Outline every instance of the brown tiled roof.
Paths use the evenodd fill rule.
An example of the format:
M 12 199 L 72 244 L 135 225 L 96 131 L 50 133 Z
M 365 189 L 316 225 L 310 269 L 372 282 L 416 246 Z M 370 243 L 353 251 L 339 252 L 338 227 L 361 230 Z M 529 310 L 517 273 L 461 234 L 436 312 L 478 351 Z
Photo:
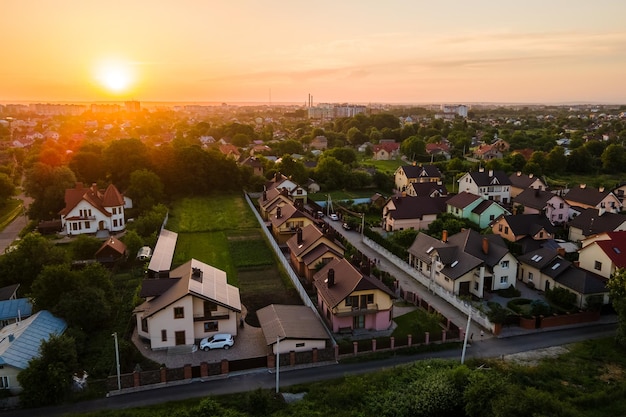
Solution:
M 65 207 L 58 213 L 61 215 L 66 215 L 83 200 L 87 202 L 93 207 L 108 217 L 112 215 L 106 208 L 111 207 L 124 205 L 124 201 L 122 196 L 114 185 L 110 184 L 104 192 L 99 190 L 95 184 L 88 188 L 84 187 L 82 182 L 77 182 L 74 188 L 65 190 Z
M 458 208 L 463 209 L 478 199 L 481 199 L 481 197 L 474 194 L 469 193 L 465 191 L 463 191 L 458 194 L 447 199 L 446 203 L 451 206 Z
M 313 276 L 315 286 L 319 294 L 331 308 L 334 308 L 353 292 L 360 281 L 364 276 L 344 258 L 339 259 L 334 259 Z M 334 285 L 329 287 L 327 282 L 328 272 L 330 269 L 334 269 Z
M 277 338 L 281 340 L 292 339 L 327 340 L 329 336 L 324 327 L 315 313 L 310 307 L 299 305 L 282 305 L 272 304 L 256 311 L 263 333 L 268 346 L 276 343 Z

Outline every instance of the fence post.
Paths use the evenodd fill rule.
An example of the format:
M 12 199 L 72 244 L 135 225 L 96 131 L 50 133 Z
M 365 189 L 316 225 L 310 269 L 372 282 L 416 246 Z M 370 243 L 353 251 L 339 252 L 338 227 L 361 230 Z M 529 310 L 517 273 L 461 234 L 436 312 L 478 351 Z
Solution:
M 221 362 L 221 374 L 225 374 L 229 373 L 229 362 L 227 359 L 223 359 Z
M 160 368 L 160 379 L 162 383 L 168 382 L 167 381 L 167 370 L 165 367 L 161 367 L 163 368 Z
M 184 379 L 191 379 L 192 377 L 192 369 L 191 364 L 185 364 L 184 367 Z
M 430 332 L 425 332 L 425 343 L 427 346 L 430 342 Z
M 390 347 L 393 351 L 395 347 L 395 337 L 391 336 L 390 339 Z
M 133 374 L 133 386 L 136 387 L 140 386 L 140 372 L 136 371 L 134 371 Z
M 446 340 L 446 334 L 447 334 L 446 330 L 442 330 L 442 342 L 444 342 L 445 344 Z
M 408 347 L 411 347 L 412 345 L 412 336 L 410 333 L 408 336 Z
M 201 362 L 200 367 L 200 371 L 201 377 L 208 377 L 208 363 L 206 362 Z
M 376 339 L 372 339 L 372 351 L 374 352 L 376 351 L 376 347 L 377 341 Z
M 353 353 L 355 356 L 358 352 L 358 342 L 354 341 L 353 344 Z
M 312 361 L 313 363 L 317 363 L 318 361 L 318 350 L 317 348 L 313 348 L 312 355 Z

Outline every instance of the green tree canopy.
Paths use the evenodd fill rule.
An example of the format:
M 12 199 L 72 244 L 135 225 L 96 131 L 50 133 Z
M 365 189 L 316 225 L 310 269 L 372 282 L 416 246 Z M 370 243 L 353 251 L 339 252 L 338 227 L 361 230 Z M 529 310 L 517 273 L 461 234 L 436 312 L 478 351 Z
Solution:
M 35 163 L 26 173 L 24 186 L 26 194 L 34 199 L 33 203 L 29 206 L 29 216 L 34 219 L 41 220 L 49 220 L 58 217 L 58 213 L 64 206 L 65 189 L 75 187 L 76 179 L 73 172 L 66 166 L 55 167 L 42 163 Z

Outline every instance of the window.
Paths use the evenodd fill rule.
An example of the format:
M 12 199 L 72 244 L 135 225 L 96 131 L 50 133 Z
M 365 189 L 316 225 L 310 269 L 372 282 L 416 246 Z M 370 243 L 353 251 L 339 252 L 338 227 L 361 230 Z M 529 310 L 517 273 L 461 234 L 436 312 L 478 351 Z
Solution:
M 564 203 L 560 203 L 559 206 L 560 209 L 563 209 L 564 207 Z
M 7 376 L 4 376 L 0 377 L 0 389 L 6 389 L 10 388 L 9 383 L 9 377 Z
M 119 220 L 115 219 L 113 221 L 113 226 L 116 227 L 118 226 L 118 221 Z
M 559 214 L 558 217 L 559 220 L 562 220 L 563 218 L 563 214 Z
M 305 343 L 303 342 L 301 343 L 296 343 L 296 348 L 305 347 Z
M 542 230 L 539 234 L 539 238 L 543 238 L 544 233 Z
M 175 307 L 174 310 L 174 318 L 177 319 L 184 318 L 184 307 Z
M 528 277 L 528 281 L 531 282 L 533 281 L 533 273 L 531 272 L 529 272 Z
M 498 228 L 499 232 L 502 232 L 503 228 L 503 225 L 501 224 L 500 223 Z
M 474 288 L 477 292 L 478 290 L 479 286 L 478 282 L 475 282 L 474 284 Z
M 599 261 L 595 261 L 594 268 L 595 270 L 599 270 L 599 272 L 602 268 L 602 263 Z
M 88 229 L 90 228 L 90 223 L 91 222 L 87 221 L 85 223 L 85 228 Z
M 141 321 L 141 328 L 143 332 L 148 332 L 148 323 L 146 318 L 142 318 Z
M 501 267 L 504 268 L 509 268 L 509 261 L 507 260 L 505 260 L 501 262 Z
M 217 311 L 218 307 L 216 303 L 209 301 L 204 301 L 204 316 L 207 317 L 211 317 L 212 313 L 213 312 Z
M 219 330 L 219 325 L 218 321 L 212 321 L 208 322 L 205 322 L 204 325 L 204 332 L 215 332 Z
M 495 215 L 492 214 L 492 216 L 491 214 L 489 218 L 491 222 L 492 221 L 495 219 Z
M 500 279 L 500 284 L 507 284 L 508 282 L 508 276 L 501 276 Z
M 508 234 L 509 232 L 509 227 L 507 227 L 509 226 L 505 227 L 505 232 L 503 233 Z
M 166 342 L 167 340 L 167 332 L 164 328 L 162 331 L 161 329 L 161 340 L 162 342 Z

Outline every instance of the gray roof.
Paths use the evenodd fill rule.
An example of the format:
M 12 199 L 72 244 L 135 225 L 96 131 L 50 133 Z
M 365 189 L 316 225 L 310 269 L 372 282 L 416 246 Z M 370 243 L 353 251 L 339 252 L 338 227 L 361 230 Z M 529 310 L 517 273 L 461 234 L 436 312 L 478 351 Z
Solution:
M 509 176 L 509 180 L 511 181 L 511 185 L 518 188 L 529 188 L 534 182 L 538 180 L 542 183 L 544 183 L 542 179 L 538 177 L 533 176 L 519 172 L 515 172 Z
M 406 178 L 434 178 L 441 177 L 441 173 L 437 167 L 433 165 L 406 165 L 401 167 L 405 174 Z
M 606 196 L 613 192 L 609 189 L 605 189 L 601 191 L 598 189 L 590 187 L 580 188 L 582 187 L 571 188 L 565 195 L 564 198 L 567 200 L 587 205 L 594 206 L 598 205 Z
M 521 205 L 539 210 L 541 210 L 545 208 L 549 200 L 553 198 L 557 195 L 549 191 L 544 191 L 536 189 L 526 189 L 514 198 L 514 202 Z M 558 196 L 561 200 L 565 203 L 562 197 Z
M 435 197 L 421 196 L 417 197 L 409 196 L 397 196 L 393 198 L 393 203 L 395 206 L 395 210 L 389 210 L 388 215 L 394 219 L 422 219 L 424 215 L 436 215 L 445 211 L 446 203 L 446 198 L 442 197 Z
M 582 210 L 580 215 L 575 217 L 569 222 L 569 226 L 580 229 L 583 235 L 587 236 L 603 232 L 614 231 L 626 221 L 626 215 L 621 214 L 605 212 L 601 215 L 599 215 L 598 209 L 592 208 Z
M 502 185 L 511 185 L 511 181 L 504 171 L 493 171 L 487 170 L 482 172 L 470 172 L 469 174 L 478 186 L 487 186 L 495 184 Z
M 606 285 L 606 279 L 582 268 L 572 267 L 568 269 L 556 279 L 557 282 L 581 294 L 599 294 L 608 292 Z
M 39 351 L 42 341 L 47 341 L 52 334 L 62 334 L 65 330 L 67 326 L 65 321 L 52 315 L 49 311 L 43 310 L 30 317 L 17 323 L 11 324 L 0 329 L 0 365 L 8 365 L 20 369 L 25 369 L 32 358 L 39 356 Z
M 177 233 L 164 229 L 162 229 L 157 242 L 151 259 L 148 268 L 151 271 L 155 272 L 170 271 L 178 236 Z
M 541 248 L 529 252 L 522 255 L 518 257 L 518 261 L 532 266 L 537 268 L 541 270 L 553 260 L 557 256 L 557 252 L 555 249 L 547 248 Z
M 16 293 L 20 285 L 21 284 L 14 284 L 0 288 L 0 300 L 7 300 L 15 296 Z
M 276 343 L 278 337 L 280 340 L 289 339 L 294 339 L 325 340 L 330 338 L 324 327 L 317 316 L 311 308 L 303 305 L 282 305 L 272 304 L 257 311 L 257 316 L 267 344 L 269 346 Z
M 23 318 L 30 316 L 32 313 L 32 305 L 28 298 L 19 298 L 10 300 L 0 301 L 0 320 L 5 320 L 16 319 L 20 317 Z
M 529 235 L 534 235 L 542 229 L 551 234 L 554 234 L 555 228 L 543 214 L 519 214 L 517 215 L 513 215 L 505 216 L 504 219 L 510 228 L 514 235 L 518 236 Z

